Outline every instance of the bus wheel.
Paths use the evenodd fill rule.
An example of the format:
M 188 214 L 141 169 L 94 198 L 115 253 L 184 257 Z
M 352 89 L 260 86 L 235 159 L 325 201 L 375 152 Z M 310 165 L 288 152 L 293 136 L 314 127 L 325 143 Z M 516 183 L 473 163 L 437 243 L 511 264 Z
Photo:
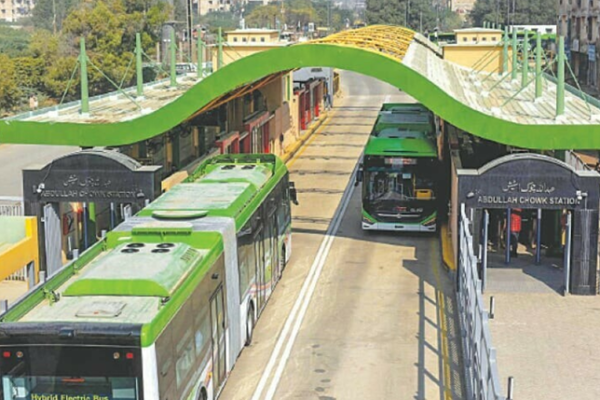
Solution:
M 246 328 L 246 339 L 245 346 L 250 346 L 252 342 L 253 331 L 254 327 L 254 310 L 252 304 L 249 308 L 248 312 Z

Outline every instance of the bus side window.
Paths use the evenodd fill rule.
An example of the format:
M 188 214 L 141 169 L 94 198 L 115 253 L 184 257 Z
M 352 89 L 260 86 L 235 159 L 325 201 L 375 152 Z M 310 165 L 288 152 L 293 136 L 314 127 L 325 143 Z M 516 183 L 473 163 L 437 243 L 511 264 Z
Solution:
M 158 338 L 156 342 L 156 351 L 158 371 L 159 394 L 161 399 L 174 399 L 176 392 L 173 369 L 173 353 L 171 337 L 172 331 L 168 325 Z

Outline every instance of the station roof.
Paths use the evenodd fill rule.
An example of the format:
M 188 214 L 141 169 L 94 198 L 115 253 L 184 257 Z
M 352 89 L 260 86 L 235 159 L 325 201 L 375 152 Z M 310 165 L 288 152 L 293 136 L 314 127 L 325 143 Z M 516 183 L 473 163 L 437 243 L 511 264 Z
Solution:
M 268 50 L 233 62 L 199 81 L 192 77 L 179 77 L 177 88 L 169 88 L 166 83 L 153 85 L 145 91 L 145 98 L 134 101 L 120 94 L 91 100 L 89 115 L 80 115 L 78 103 L 60 110 L 46 109 L 0 121 L 0 142 L 15 143 L 67 144 L 84 146 L 129 144 L 161 134 L 192 117 L 217 98 L 272 74 L 301 67 L 318 66 L 346 69 L 373 76 L 400 88 L 430 109 L 446 121 L 471 134 L 512 146 L 540 149 L 600 148 L 600 108 L 570 89 L 565 92 L 565 114 L 556 117 L 556 83 L 544 76 L 542 97 L 535 99 L 533 83 L 521 91 L 521 79 L 511 80 L 501 75 L 478 72 L 443 60 L 441 49 L 421 35 L 404 28 L 389 26 L 369 26 L 361 29 L 340 32 L 321 39 Z

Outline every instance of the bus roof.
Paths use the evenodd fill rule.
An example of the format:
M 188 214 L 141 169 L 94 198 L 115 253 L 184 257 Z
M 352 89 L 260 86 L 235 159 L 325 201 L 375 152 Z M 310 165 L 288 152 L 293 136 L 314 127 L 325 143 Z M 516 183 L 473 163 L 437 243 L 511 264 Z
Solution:
M 223 252 L 224 244 L 219 225 L 232 218 L 239 230 L 288 170 L 284 163 L 274 155 L 232 155 L 216 157 L 203 163 L 185 183 L 176 186 L 136 215 L 121 224 L 77 259 L 66 266 L 16 304 L 0 317 L 0 322 L 32 322 L 39 323 L 62 322 L 124 323 L 144 325 L 142 339 L 145 344 L 150 343 L 175 314 L 192 288 L 198 284 Z M 169 219 L 164 213 L 158 218 L 154 213 L 184 212 L 184 221 L 181 214 Z M 230 218 L 209 218 L 213 216 Z
M 404 138 L 400 139 L 396 138 L 392 138 L 370 137 L 365 149 L 365 155 L 370 156 L 393 156 L 416 157 L 437 157 L 437 152 L 435 146 L 431 141 L 417 138 Z
M 376 125 L 385 124 L 419 124 L 430 125 L 432 121 L 431 116 L 428 112 L 395 112 L 392 111 L 388 112 L 380 112 L 378 117 L 376 121 Z
M 419 103 L 384 103 L 381 108 L 381 111 L 394 111 L 415 112 L 428 112 L 429 110 L 423 105 Z
M 402 127 L 388 127 L 390 128 L 385 128 L 381 130 L 377 133 L 377 137 L 381 138 L 412 139 L 418 139 L 427 140 L 425 132 L 416 130 L 406 129 Z
M 167 218 L 171 216 L 175 218 L 185 216 L 187 212 L 203 212 L 205 216 L 215 216 L 230 217 L 235 219 L 237 228 L 241 228 L 256 207 L 287 171 L 281 160 L 273 155 L 242 155 L 238 154 L 217 157 L 203 164 L 183 183 L 176 186 L 139 212 L 140 216 L 156 216 L 160 218 Z

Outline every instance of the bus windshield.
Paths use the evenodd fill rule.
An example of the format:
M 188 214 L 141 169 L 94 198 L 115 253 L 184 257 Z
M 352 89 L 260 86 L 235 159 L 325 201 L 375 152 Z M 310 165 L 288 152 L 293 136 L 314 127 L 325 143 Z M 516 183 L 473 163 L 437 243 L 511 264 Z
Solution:
M 102 348 L 61 346 L 16 346 L 14 347 L 0 347 L 0 369 L 1 375 L 0 400 L 141 400 L 141 368 L 138 366 L 140 355 L 138 350 L 109 347 Z
M 386 201 L 435 200 L 435 178 L 433 164 L 429 162 L 431 160 L 422 160 L 422 162 L 415 165 L 389 166 L 370 166 L 366 165 L 365 172 L 365 182 L 367 186 L 365 196 L 366 200 L 375 203 Z

